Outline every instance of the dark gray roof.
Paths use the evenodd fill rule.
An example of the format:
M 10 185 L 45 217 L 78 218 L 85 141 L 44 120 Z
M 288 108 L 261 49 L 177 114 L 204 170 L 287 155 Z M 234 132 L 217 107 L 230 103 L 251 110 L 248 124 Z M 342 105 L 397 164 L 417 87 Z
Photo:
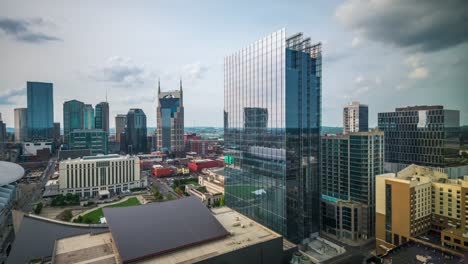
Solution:
M 31 217 L 25 215 L 15 238 L 10 255 L 7 260 L 7 263 L 17 264 L 20 263 L 29 263 L 30 260 L 52 256 L 55 242 L 56 240 L 77 235 L 92 233 L 98 233 L 108 231 L 107 227 L 84 227 L 53 222 L 42 219 Z
M 176 200 L 158 203 L 153 203 L 140 206 L 104 208 L 104 214 L 120 255 L 124 263 L 126 263 L 166 253 L 178 249 L 225 237 L 229 234 L 212 214 L 210 210 L 203 205 L 200 200 L 194 197 L 189 197 Z

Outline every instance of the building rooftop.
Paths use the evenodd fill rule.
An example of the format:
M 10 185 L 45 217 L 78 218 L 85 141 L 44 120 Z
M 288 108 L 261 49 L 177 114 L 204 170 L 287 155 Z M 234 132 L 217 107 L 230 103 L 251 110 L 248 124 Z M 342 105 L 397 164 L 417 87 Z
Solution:
M 15 239 L 13 243 L 11 252 L 7 260 L 7 263 L 30 263 L 31 260 L 49 257 L 53 255 L 55 241 L 67 237 L 85 234 L 91 234 L 104 232 L 108 230 L 108 228 L 104 226 L 96 225 L 72 224 L 67 222 L 58 221 L 31 215 L 24 215 L 18 211 L 13 213 L 18 217 L 14 217 L 15 227 Z
M 212 209 L 212 214 L 221 225 L 230 232 L 230 235 L 220 239 L 210 241 L 194 246 L 179 250 L 150 259 L 141 263 L 167 264 L 186 263 L 192 263 L 216 256 L 220 255 L 259 243 L 265 242 L 276 238 L 280 238 L 281 236 L 239 213 L 227 207 Z M 287 241 L 283 241 L 283 249 L 287 249 L 296 246 Z
M 384 261 L 381 263 L 465 263 L 463 258 L 459 256 L 454 255 L 413 241 L 410 241 L 403 245 L 395 248 L 389 251 L 385 256 L 380 258 Z
M 17 164 L 10 162 L 0 161 L 0 186 L 6 185 L 14 182 L 18 180 L 24 176 L 25 172 L 23 167 Z
M 326 134 L 321 137 L 324 138 L 341 138 L 345 139 L 350 137 L 351 136 L 356 135 L 360 136 L 379 135 L 384 135 L 384 132 L 380 130 L 371 130 L 371 131 L 353 132 L 348 133 L 344 134 Z
M 55 242 L 55 250 L 53 256 L 54 264 L 81 263 L 92 263 L 111 264 L 118 263 L 118 254 L 113 246 L 111 233 L 107 232 L 104 233 L 79 235 L 60 239 Z
M 61 161 L 62 162 L 69 163 L 86 161 L 90 161 L 107 160 L 117 160 L 117 159 L 121 160 L 125 159 L 129 159 L 138 158 L 135 156 L 127 155 L 109 154 L 107 155 L 85 156 L 84 156 L 80 158 L 73 159 L 69 159 Z
M 442 110 L 444 109 L 443 106 L 439 105 L 423 105 L 419 106 L 411 106 L 396 108 L 395 109 L 396 112 L 405 111 L 411 111 L 428 110 Z
M 195 197 L 181 199 L 160 203 L 155 203 L 139 206 L 129 207 L 103 208 L 105 217 L 120 256 L 124 263 L 162 255 L 169 252 L 204 243 L 225 237 L 229 235 L 228 231 L 220 224 L 209 210 Z M 172 263 L 170 262 L 160 262 L 163 263 Z

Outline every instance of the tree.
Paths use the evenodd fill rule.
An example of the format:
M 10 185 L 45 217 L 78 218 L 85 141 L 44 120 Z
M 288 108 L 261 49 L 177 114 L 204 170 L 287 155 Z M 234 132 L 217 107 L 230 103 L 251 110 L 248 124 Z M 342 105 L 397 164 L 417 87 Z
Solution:
M 85 218 L 84 219 L 84 223 L 88 224 L 92 224 L 92 219 L 87 217 Z
M 43 206 L 42 202 L 39 202 L 36 206 L 34 210 L 34 213 L 38 215 L 39 214 L 41 213 Z
M 70 221 L 72 219 L 73 215 L 71 209 L 66 209 L 68 210 L 63 211 L 62 216 L 62 220 L 65 221 Z
M 224 195 L 220 198 L 219 205 L 220 206 L 225 206 L 225 199 Z

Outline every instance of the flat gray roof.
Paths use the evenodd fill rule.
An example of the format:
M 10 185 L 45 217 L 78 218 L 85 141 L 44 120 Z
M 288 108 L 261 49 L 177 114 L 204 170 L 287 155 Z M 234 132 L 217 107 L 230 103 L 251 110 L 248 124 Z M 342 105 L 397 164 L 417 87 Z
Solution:
M 0 161 L 0 186 L 4 185 L 9 184 L 18 180 L 24 176 L 25 172 L 23 167 L 15 163 L 10 162 Z
M 226 237 L 229 233 L 217 220 L 206 206 L 202 204 L 200 200 L 195 197 L 189 197 L 171 201 L 138 206 L 107 208 L 103 209 L 106 220 L 120 255 L 124 263 L 141 260 L 202 243 L 219 239 Z

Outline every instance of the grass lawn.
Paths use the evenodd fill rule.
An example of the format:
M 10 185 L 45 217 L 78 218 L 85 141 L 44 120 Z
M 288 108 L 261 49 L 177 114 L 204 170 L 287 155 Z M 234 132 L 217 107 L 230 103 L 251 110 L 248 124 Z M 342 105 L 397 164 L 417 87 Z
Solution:
M 83 214 L 83 219 L 90 218 L 93 224 L 99 224 L 100 222 L 100 218 L 104 216 L 103 213 L 102 206 L 101 208 L 94 210 L 84 215 Z M 134 206 L 139 205 L 141 204 L 137 198 L 135 197 L 133 197 L 123 202 L 107 206 L 104 207 L 115 207 Z

